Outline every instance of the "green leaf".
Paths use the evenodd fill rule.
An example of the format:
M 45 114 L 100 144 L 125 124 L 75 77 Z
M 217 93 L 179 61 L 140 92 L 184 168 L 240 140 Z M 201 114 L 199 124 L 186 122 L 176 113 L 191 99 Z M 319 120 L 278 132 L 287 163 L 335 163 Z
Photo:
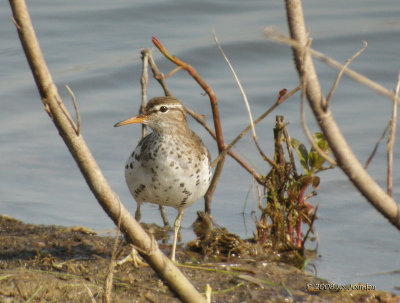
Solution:
M 309 165 L 308 160 L 309 162 L 309 156 L 306 148 L 305 145 L 296 139 L 292 138 L 291 141 L 291 145 L 295 150 L 298 156 L 300 163 L 303 168 L 304 172 L 307 173 L 309 172 Z
M 319 148 L 328 154 L 329 154 L 330 150 L 328 143 L 323 134 L 319 132 L 317 132 L 313 134 L 313 137 Z
M 319 171 L 322 169 L 322 165 L 325 163 L 325 159 L 320 156 L 319 155 L 314 148 L 311 148 L 309 155 L 309 162 L 310 170 L 314 173 Z M 328 144 L 323 134 L 318 132 L 317 132 L 313 134 L 313 137 L 316 143 L 321 150 L 326 153 L 329 154 L 330 149 Z
M 313 172 L 315 172 L 321 168 L 325 161 L 325 159 L 319 156 L 319 155 L 313 148 L 310 150 L 309 157 L 309 162 L 310 170 Z

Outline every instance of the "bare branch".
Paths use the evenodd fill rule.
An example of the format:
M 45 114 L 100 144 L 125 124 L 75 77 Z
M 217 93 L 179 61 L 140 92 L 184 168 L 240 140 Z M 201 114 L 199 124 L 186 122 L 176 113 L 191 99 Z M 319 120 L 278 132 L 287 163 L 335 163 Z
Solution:
M 373 90 L 378 93 L 383 95 L 393 100 L 394 96 L 394 93 L 386 88 L 363 75 L 358 73 L 353 70 L 347 68 L 344 70 L 344 74 L 363 85 Z M 302 47 L 303 46 L 296 41 L 288 37 L 270 30 L 266 29 L 264 33 L 266 37 L 280 43 L 286 44 L 296 48 Z M 322 53 L 310 48 L 310 52 L 312 56 L 334 68 L 340 71 L 343 69 L 343 65 L 337 61 L 327 56 Z
M 154 78 L 158 81 L 162 88 L 163 88 L 165 96 L 172 96 L 172 95 L 166 85 L 163 74 L 159 71 L 157 66 L 154 61 L 153 57 L 152 56 L 150 51 L 149 54 L 149 63 L 151 67 L 153 74 Z
M 393 175 L 393 151 L 396 133 L 397 118 L 398 98 L 400 87 L 400 75 L 399 73 L 397 84 L 395 90 L 395 96 L 393 100 L 392 116 L 390 121 L 389 128 L 389 132 L 387 146 L 387 194 L 392 197 Z
M 147 103 L 147 95 L 148 75 L 148 62 L 150 50 L 148 49 L 142 49 L 141 51 L 142 67 L 141 88 L 141 104 L 139 112 L 141 114 L 143 114 Z M 142 137 L 143 139 L 146 135 L 146 127 L 143 123 L 142 126 Z
M 386 134 L 387 131 L 389 127 L 389 125 L 387 125 L 381 135 L 378 139 L 374 147 L 374 148 L 371 153 L 364 165 L 364 169 L 367 169 L 375 154 L 378 148 L 380 143 L 383 139 Z
M 305 24 L 301 0 L 285 0 L 288 24 L 291 38 L 289 42 L 296 41 L 292 44 L 292 49 L 294 56 L 297 70 L 301 79 L 303 78 L 307 85 L 305 90 L 307 98 L 316 120 L 326 139 L 338 164 L 349 179 L 366 199 L 397 228 L 400 229 L 400 210 L 399 206 L 371 177 L 364 169 L 350 148 L 334 119 L 329 109 L 324 109 L 321 104 L 322 95 L 319 80 L 312 61 L 311 55 L 308 52 L 303 59 L 302 55 L 307 44 L 308 39 Z M 362 76 L 346 68 L 345 73 L 354 78 L 361 83 L 365 84 L 382 94 L 389 96 L 393 99 L 394 94 L 386 89 L 363 76 Z M 335 66 L 339 65 L 341 70 L 341 65 L 335 62 Z M 309 52 L 315 54 L 314 50 Z
M 252 115 L 249 103 L 247 97 L 239 79 L 234 69 L 224 51 L 221 46 L 217 37 L 214 28 L 212 31 L 214 39 L 216 43 L 218 48 L 228 65 L 233 75 L 242 95 L 243 99 L 245 103 L 249 118 L 250 124 L 252 131 L 253 139 L 258 150 L 260 154 L 264 161 L 268 162 L 271 166 L 275 163 L 266 156 L 262 150 L 259 145 L 258 140 L 255 129 Z
M 247 111 L 249 116 L 249 119 L 252 131 L 253 136 L 257 141 L 256 137 L 257 138 L 254 126 L 253 119 L 249 103 L 247 97 L 239 79 L 233 67 L 221 46 L 217 37 L 214 29 L 212 29 L 212 33 L 217 46 L 220 52 L 227 63 L 232 73 L 239 88 L 246 106 Z
M 71 96 L 73 103 L 74 108 L 76 113 L 77 123 L 76 133 L 79 137 L 80 134 L 81 126 L 81 120 L 79 110 L 77 106 L 77 105 L 74 93 L 73 92 L 67 84 L 66 87 Z
M 336 90 L 338 84 L 344 72 L 350 63 L 356 58 L 365 50 L 367 46 L 367 42 L 365 41 L 363 41 L 363 47 L 353 55 L 353 56 L 346 60 L 346 62 L 343 66 L 341 70 L 340 70 L 332 87 L 327 97 L 326 98 L 326 102 L 324 105 L 325 110 L 329 105 L 331 99 L 335 90 Z
M 279 96 L 276 102 L 265 112 L 261 115 L 255 120 L 254 121 L 254 125 L 256 125 L 260 122 L 267 116 L 277 107 L 282 103 L 287 100 L 294 94 L 301 89 L 301 85 L 300 85 L 287 94 L 283 96 L 279 95 Z M 211 165 L 215 165 L 220 159 L 222 157 L 244 136 L 251 128 L 251 125 L 249 125 L 241 132 L 239 134 L 228 146 L 226 146 L 225 150 L 216 157 Z
M 142 68 L 141 87 L 142 95 L 141 105 L 139 113 L 143 115 L 147 102 L 147 97 L 148 75 L 148 67 L 149 61 L 151 61 L 150 65 L 151 65 L 154 77 L 156 78 L 156 73 L 157 67 L 154 62 L 151 56 L 151 51 L 148 47 L 141 50 Z M 164 224 L 164 226 L 169 226 L 169 222 L 164 208 L 161 204 L 159 206 L 160 213 Z M 146 125 L 142 124 L 142 138 L 146 137 L 146 129 L 147 131 Z M 136 214 L 140 217 L 140 204 L 137 204 Z M 157 79 L 163 88 L 165 85 L 164 81 L 160 81 Z M 166 86 L 164 90 L 166 92 Z
M 158 274 L 177 295 L 185 302 L 205 302 L 204 298 L 167 257 L 153 244 L 151 238 L 121 203 L 116 193 L 112 190 L 93 157 L 82 136 L 77 136 L 75 129 L 71 124 L 65 113 L 68 113 L 62 103 L 55 85 L 48 70 L 29 16 L 25 2 L 21 0 L 9 0 L 14 19 L 19 26 L 17 28 L 18 34 L 46 111 L 48 111 L 55 125 L 77 164 L 86 181 L 97 200 L 106 213 L 117 226 L 120 217 L 121 230 L 131 242 L 150 254 L 142 254 L 147 262 L 155 269 Z
M 104 282 L 104 288 L 103 303 L 110 303 L 112 302 L 111 297 L 112 288 L 113 284 L 113 279 L 114 271 L 116 264 L 116 258 L 118 247 L 120 233 L 121 221 L 121 212 L 118 219 L 118 223 L 115 237 L 113 247 L 111 258 L 108 270 L 105 281 Z

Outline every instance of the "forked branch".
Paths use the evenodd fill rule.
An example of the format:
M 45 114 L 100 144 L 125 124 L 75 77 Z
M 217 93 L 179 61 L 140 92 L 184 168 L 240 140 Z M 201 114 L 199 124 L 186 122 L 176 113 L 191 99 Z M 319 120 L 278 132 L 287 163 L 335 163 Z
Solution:
M 132 243 L 141 249 L 142 255 L 158 274 L 177 295 L 185 302 L 206 302 L 203 297 L 169 259 L 159 250 L 158 245 L 154 245 L 151 239 L 141 226 L 130 214 L 120 201 L 116 193 L 112 190 L 93 157 L 82 136 L 76 134 L 76 130 L 67 118 L 68 114 L 62 102 L 46 64 L 33 28 L 27 8 L 24 0 L 9 0 L 20 40 L 44 105 L 78 166 L 87 183 L 100 205 L 118 227 L 120 221 L 121 230 Z
M 397 228 L 400 229 L 400 211 L 399 206 L 370 176 L 365 170 L 353 153 L 335 121 L 329 108 L 324 108 L 321 103 L 323 96 L 317 74 L 314 67 L 310 51 L 306 49 L 308 38 L 305 25 L 301 0 L 286 0 L 285 2 L 289 29 L 292 43 L 292 49 L 294 56 L 297 70 L 301 79 L 305 79 L 306 85 L 305 89 L 307 98 L 316 120 L 326 139 L 339 166 L 364 197 L 383 215 Z M 371 86 L 375 89 L 379 88 L 379 92 L 394 98 L 394 93 L 387 94 L 386 89 L 380 90 L 380 86 L 375 84 Z M 349 68 L 344 71 L 349 76 Z M 362 79 L 366 80 L 364 76 Z

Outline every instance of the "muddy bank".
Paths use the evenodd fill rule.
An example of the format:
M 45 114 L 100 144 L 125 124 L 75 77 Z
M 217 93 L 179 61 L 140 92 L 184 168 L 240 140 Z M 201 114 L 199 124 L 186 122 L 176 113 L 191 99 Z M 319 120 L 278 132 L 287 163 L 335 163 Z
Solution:
M 114 241 L 113 237 L 101 237 L 83 228 L 72 228 L 26 224 L 5 216 L 0 216 L 0 302 L 102 302 L 104 282 L 109 270 L 110 259 Z M 239 259 L 231 259 L 227 262 L 205 261 L 201 254 L 188 249 L 186 245 L 181 245 L 177 254 L 177 259 L 186 264 L 179 266 L 181 270 L 197 288 L 201 292 L 205 292 L 207 283 L 212 287 L 212 302 L 398 302 L 400 298 L 390 293 L 370 289 L 358 290 L 362 288 L 368 288 L 368 285 L 361 285 L 350 290 L 317 290 L 315 286 L 329 288 L 328 282 L 317 278 L 289 265 L 262 258 L 246 257 Z M 180 302 L 149 266 L 135 268 L 130 262 L 115 268 L 112 295 L 113 302 Z M 119 250 L 121 257 L 126 255 L 130 249 L 128 245 L 122 245 Z M 169 253 L 170 246 L 159 243 L 160 247 L 165 253 Z M 156 237 L 161 235 L 155 233 Z

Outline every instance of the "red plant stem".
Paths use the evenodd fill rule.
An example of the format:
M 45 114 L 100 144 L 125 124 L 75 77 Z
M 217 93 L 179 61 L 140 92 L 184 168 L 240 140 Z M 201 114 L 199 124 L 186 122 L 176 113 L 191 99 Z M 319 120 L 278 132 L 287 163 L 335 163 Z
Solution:
M 304 203 L 304 195 L 305 191 L 308 186 L 308 183 L 304 183 L 306 184 L 303 184 L 300 191 L 299 200 L 298 205 L 299 203 L 298 214 L 298 220 L 296 225 L 297 241 L 297 246 L 300 248 L 302 244 L 301 228 L 302 220 L 302 209 L 301 211 L 302 206 Z
M 204 90 L 210 98 L 211 107 L 212 111 L 218 150 L 220 154 L 224 151 L 225 147 L 219 115 L 218 105 L 216 97 L 214 91 L 206 83 L 192 66 L 182 61 L 175 56 L 172 56 L 167 50 L 159 41 L 156 37 L 152 37 L 152 41 L 154 44 L 164 56 L 175 64 L 188 72 L 192 77 Z M 205 196 L 205 212 L 209 214 L 211 213 L 211 200 L 221 173 L 226 155 L 226 152 L 220 159 L 214 172 L 213 178 Z
M 290 218 L 289 217 L 288 228 L 288 232 L 291 244 L 292 243 L 294 243 L 294 233 L 292 223 L 290 219 L 292 218 Z M 289 216 L 291 217 L 291 215 Z
M 224 143 L 219 115 L 217 100 L 214 92 L 199 75 L 195 69 L 190 65 L 182 61 L 178 58 L 176 56 L 172 56 L 168 51 L 159 41 L 156 37 L 152 37 L 152 41 L 155 45 L 165 57 L 189 73 L 204 90 L 210 98 L 211 106 L 214 119 L 214 124 L 218 147 L 219 153 L 221 153 L 224 149 Z

